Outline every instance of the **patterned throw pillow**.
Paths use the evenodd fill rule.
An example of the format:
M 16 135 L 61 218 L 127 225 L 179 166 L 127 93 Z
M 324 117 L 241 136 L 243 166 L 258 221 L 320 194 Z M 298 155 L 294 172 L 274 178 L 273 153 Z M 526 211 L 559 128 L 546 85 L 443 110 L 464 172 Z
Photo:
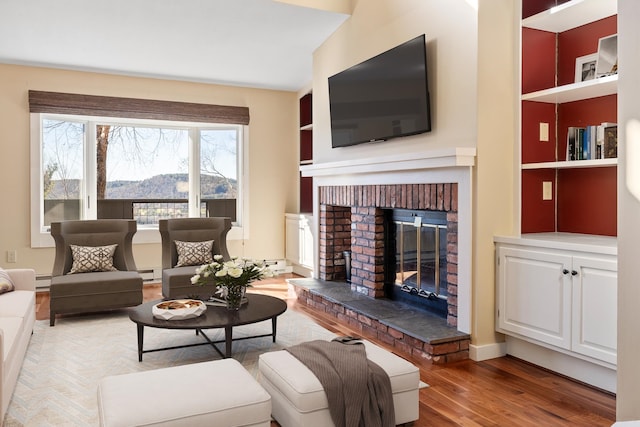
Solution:
M 0 268 L 0 294 L 10 292 L 15 290 L 15 286 L 8 273 L 4 270 Z
M 68 274 L 91 272 L 116 271 L 116 269 L 113 264 L 113 258 L 117 245 L 116 243 L 112 245 L 92 247 L 88 246 L 84 246 L 70 245 L 73 261 L 71 269 Z
M 200 265 L 207 264 L 213 262 L 212 254 L 213 240 L 198 242 L 177 241 L 176 239 L 175 243 L 178 256 L 176 267 Z

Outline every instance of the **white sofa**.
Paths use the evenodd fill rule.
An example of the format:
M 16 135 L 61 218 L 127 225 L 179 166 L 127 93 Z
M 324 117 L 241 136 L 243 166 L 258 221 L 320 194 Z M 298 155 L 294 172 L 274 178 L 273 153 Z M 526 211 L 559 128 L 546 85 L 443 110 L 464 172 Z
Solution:
M 2 364 L 0 364 L 0 379 L 1 383 L 0 394 L 0 399 L 2 403 L 2 411 L 0 415 L 0 424 L 2 423 L 12 397 L 32 333 L 35 320 L 35 271 L 31 269 L 11 269 L 6 270 L 15 286 L 14 291 L 0 295 L 0 348 L 2 356 Z

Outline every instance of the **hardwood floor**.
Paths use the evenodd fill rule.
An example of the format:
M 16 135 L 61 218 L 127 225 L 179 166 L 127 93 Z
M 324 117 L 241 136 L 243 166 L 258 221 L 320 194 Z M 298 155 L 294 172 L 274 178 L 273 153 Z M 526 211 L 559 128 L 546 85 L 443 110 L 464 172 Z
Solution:
M 434 426 L 536 426 L 611 426 L 615 420 L 615 396 L 565 378 L 512 357 L 505 357 L 480 362 L 464 361 L 442 366 L 432 365 L 416 358 L 406 358 L 420 368 L 420 379 L 431 386 L 420 390 L 420 419 L 414 423 L 413 427 Z M 269 294 L 287 300 L 289 308 L 306 314 L 323 327 L 338 334 L 357 335 L 357 331 L 339 323 L 335 319 L 297 303 L 294 295 L 289 294 L 285 280 L 291 275 L 283 275 L 254 284 L 251 292 Z M 37 296 L 37 320 L 49 319 L 49 300 L 47 292 L 39 292 Z M 144 285 L 144 301 L 162 298 L 160 285 Z M 382 342 L 371 340 L 382 347 L 392 350 Z

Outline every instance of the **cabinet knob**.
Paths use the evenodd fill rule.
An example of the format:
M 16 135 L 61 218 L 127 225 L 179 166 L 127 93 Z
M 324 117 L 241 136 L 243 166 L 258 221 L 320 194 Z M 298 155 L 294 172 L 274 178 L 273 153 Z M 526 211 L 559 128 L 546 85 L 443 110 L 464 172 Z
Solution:
M 577 271 L 573 270 L 572 269 L 571 274 L 572 276 L 576 276 L 578 273 Z
M 569 270 L 565 269 L 564 270 L 563 268 L 562 273 L 565 275 L 569 273 Z

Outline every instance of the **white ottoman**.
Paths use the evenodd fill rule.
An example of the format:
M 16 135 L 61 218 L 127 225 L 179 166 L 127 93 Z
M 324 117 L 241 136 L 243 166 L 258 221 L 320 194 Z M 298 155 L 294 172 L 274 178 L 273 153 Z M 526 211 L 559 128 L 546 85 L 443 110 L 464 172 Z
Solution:
M 272 416 L 282 427 L 317 426 L 322 427 L 333 426 L 326 395 L 317 377 L 301 362 L 285 350 L 262 353 L 259 357 L 259 380 L 272 398 Z M 379 365 L 389 375 L 392 388 L 396 425 L 414 421 L 419 418 L 419 369 L 409 362 L 363 339 L 366 348 L 367 358 Z
M 233 358 L 107 377 L 103 378 L 98 387 L 98 402 L 100 425 L 105 427 L 132 426 L 255 426 L 269 427 L 271 420 L 271 399 L 269 395 L 243 366 Z

